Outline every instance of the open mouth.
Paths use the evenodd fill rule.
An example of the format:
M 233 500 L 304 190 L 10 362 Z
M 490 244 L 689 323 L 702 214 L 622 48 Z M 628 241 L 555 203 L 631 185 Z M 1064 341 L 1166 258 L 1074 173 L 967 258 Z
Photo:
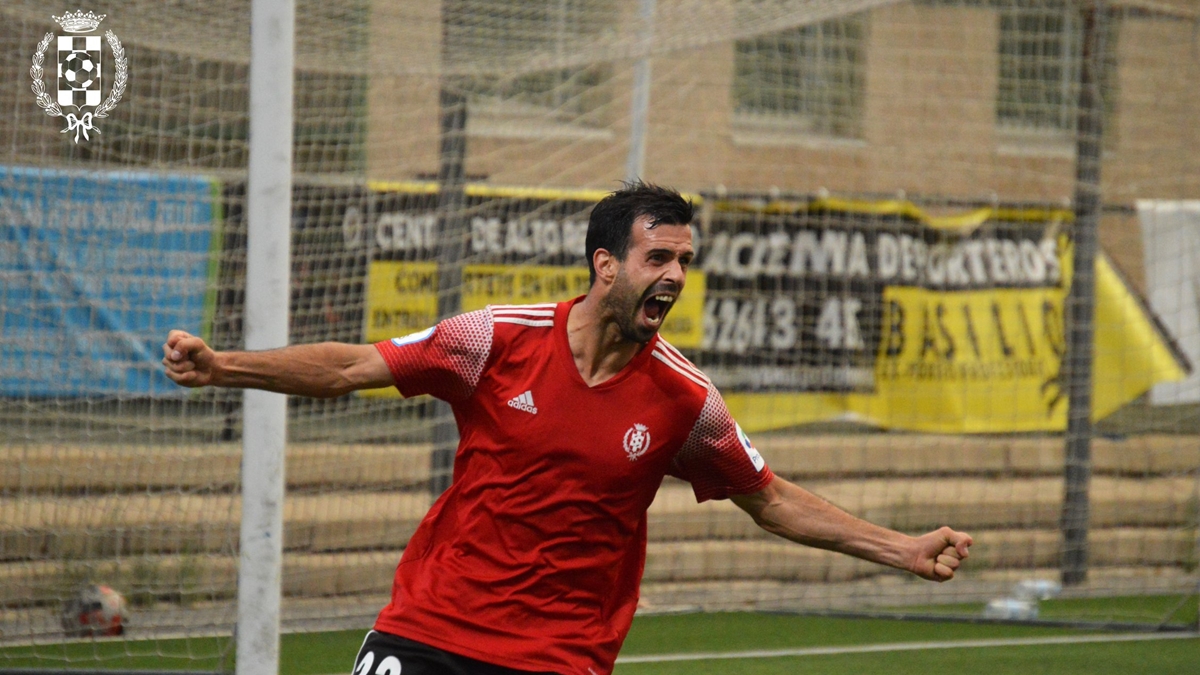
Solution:
M 643 312 L 647 320 L 651 325 L 656 326 L 660 325 L 676 299 L 672 294 L 659 294 L 652 295 L 645 300 L 643 304 Z

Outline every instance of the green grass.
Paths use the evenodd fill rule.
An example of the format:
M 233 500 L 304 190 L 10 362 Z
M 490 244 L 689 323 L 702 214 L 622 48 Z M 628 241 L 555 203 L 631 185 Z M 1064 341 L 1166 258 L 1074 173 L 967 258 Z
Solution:
M 1200 609 L 1200 595 L 1159 595 L 1104 598 L 1062 599 L 1045 600 L 1039 603 L 1039 619 L 1080 621 L 1100 623 L 1104 622 L 1185 625 L 1196 625 Z M 984 603 L 968 604 L 942 605 L 915 608 L 900 608 L 904 612 L 959 616 L 978 616 L 982 614 Z
M 1165 641 L 998 647 L 853 654 L 618 665 L 617 675 L 703 674 L 774 675 L 797 673 L 840 675 L 883 673 L 890 675 L 959 671 L 995 675 L 1084 675 L 1112 675 L 1132 673 L 1167 675 L 1200 673 L 1200 639 Z M 621 656 L 693 652 L 769 650 L 890 643 L 1096 634 L 1092 631 L 1037 626 L 827 618 L 755 613 L 726 613 L 637 617 Z M 188 670 L 232 670 L 232 656 L 220 657 L 233 649 L 229 639 L 198 638 L 183 640 L 98 641 L 0 649 L 0 668 L 77 668 Z M 347 672 L 363 638 L 364 630 L 283 635 L 280 672 L 290 675 L 325 675 Z M 1174 624 L 1196 617 L 1196 597 L 1180 605 L 1181 596 L 1050 601 L 1043 604 L 1043 617 L 1156 621 L 1170 614 Z
M 1020 626 L 870 619 L 841 619 L 753 613 L 720 613 L 641 617 L 636 618 L 621 655 L 758 650 L 937 640 L 1048 636 L 1080 633 L 1072 629 Z
M 1200 596 L 1194 594 L 1189 596 L 1170 595 L 1109 598 L 1064 599 L 1041 602 L 1041 618 L 1098 621 L 1141 622 L 1151 623 L 1156 622 L 1187 625 L 1195 625 L 1200 611 Z
M 958 649 L 921 651 L 729 660 L 716 660 L 659 664 L 620 664 L 615 671 L 616 675 L 730 675 L 916 675 L 929 675 L 933 673 L 955 673 L 989 675 L 1195 675 L 1200 666 L 1200 639 L 1149 642 Z
M 0 649 L 0 668 L 38 668 L 61 667 L 65 668 L 138 669 L 217 671 L 232 671 L 234 661 L 232 654 L 233 647 L 231 638 L 194 638 L 183 640 L 155 640 L 133 641 L 102 640 L 93 642 L 81 641 L 60 644 Z M 347 672 L 365 636 L 364 630 L 286 634 L 281 637 L 280 673 L 300 675 L 318 675 Z M 222 657 L 222 652 L 229 652 L 230 656 Z
M 342 631 L 320 634 L 314 639 L 314 634 L 292 634 L 283 636 L 281 647 L 280 672 L 285 674 L 310 675 L 325 675 L 337 673 L 350 674 L 355 657 L 365 637 L 366 629 L 362 630 Z

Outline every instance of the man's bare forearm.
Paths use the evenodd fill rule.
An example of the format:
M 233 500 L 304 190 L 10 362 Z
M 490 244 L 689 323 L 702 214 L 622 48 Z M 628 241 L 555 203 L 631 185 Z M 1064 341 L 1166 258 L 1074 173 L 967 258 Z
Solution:
M 973 541 L 970 535 L 946 527 L 915 537 L 870 523 L 854 516 L 800 487 L 776 476 L 766 487 L 756 493 L 732 497 L 733 501 L 750 515 L 765 530 L 800 544 L 840 552 L 873 562 L 909 571 L 925 579 L 942 582 L 953 578 Z
M 325 398 L 333 398 L 359 389 L 384 387 L 392 384 L 391 377 L 373 345 L 356 345 L 328 342 L 316 344 L 290 346 L 278 349 L 258 352 L 216 352 L 211 385 L 223 387 L 260 389 L 292 395 Z
M 771 484 L 773 489 L 752 497 L 763 501 L 748 508 L 742 501 L 748 498 L 735 498 L 739 505 L 751 513 L 762 528 L 776 535 L 807 546 L 840 552 L 873 562 L 907 570 L 913 566 L 913 538 L 905 534 L 875 525 L 854 516 L 806 490 L 783 480 L 778 479 Z

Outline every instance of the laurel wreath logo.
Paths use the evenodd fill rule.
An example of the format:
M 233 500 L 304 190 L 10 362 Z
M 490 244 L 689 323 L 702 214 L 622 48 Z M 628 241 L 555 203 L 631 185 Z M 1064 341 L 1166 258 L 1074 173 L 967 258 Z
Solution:
M 108 96 L 95 108 L 94 112 L 84 113 L 80 118 L 71 113 L 64 114 L 61 107 L 45 90 L 43 65 L 46 50 L 55 37 L 54 33 L 47 33 L 39 44 L 33 57 L 30 72 L 32 81 L 31 88 L 36 98 L 38 106 L 50 117 L 64 117 L 69 125 L 59 133 L 75 132 L 75 142 L 79 143 L 79 135 L 82 134 L 85 140 L 89 140 L 88 131 L 101 133 L 100 129 L 92 124 L 92 120 L 107 117 L 120 101 L 125 91 L 128 77 L 128 63 L 123 46 L 112 31 L 107 31 L 104 36 L 113 54 L 115 65 L 114 81 Z

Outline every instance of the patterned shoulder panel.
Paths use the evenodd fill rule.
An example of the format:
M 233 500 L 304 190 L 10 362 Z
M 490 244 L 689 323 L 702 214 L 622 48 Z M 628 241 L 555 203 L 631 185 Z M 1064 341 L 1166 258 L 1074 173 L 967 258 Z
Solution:
M 423 394 L 429 394 L 448 401 L 462 400 L 471 396 L 481 377 L 492 350 L 494 333 L 490 310 L 484 309 L 447 318 L 432 328 L 407 336 L 379 342 L 376 346 L 388 365 L 398 389 L 407 397 Z
M 445 319 L 438 327 L 446 342 L 446 350 L 454 369 L 471 393 L 482 376 L 483 370 L 491 352 L 494 334 L 493 318 L 488 308 L 466 313 Z
M 691 482 L 697 501 L 727 498 L 732 495 L 747 494 L 760 490 L 773 479 L 773 474 L 762 457 L 731 416 L 717 388 L 709 386 L 704 404 L 689 436 L 675 457 L 670 473 Z

